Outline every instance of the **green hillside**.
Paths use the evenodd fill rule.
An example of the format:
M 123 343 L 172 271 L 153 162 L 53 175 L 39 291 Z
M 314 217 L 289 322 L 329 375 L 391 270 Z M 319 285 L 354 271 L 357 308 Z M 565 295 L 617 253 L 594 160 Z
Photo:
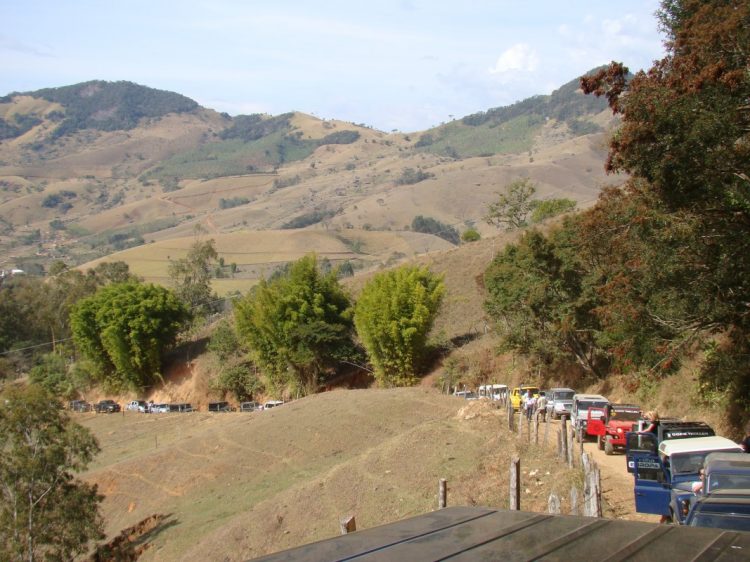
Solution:
M 30 92 L 11 94 L 0 101 L 10 101 L 14 95 L 24 95 L 57 103 L 64 107 L 64 113 L 53 116 L 61 122 L 53 131 L 52 138 L 58 138 L 83 129 L 91 129 L 107 131 L 134 129 L 142 118 L 158 118 L 170 113 L 181 113 L 193 111 L 200 107 L 196 102 L 180 94 L 147 87 L 126 81 L 110 82 L 95 80 L 63 87 L 48 88 Z

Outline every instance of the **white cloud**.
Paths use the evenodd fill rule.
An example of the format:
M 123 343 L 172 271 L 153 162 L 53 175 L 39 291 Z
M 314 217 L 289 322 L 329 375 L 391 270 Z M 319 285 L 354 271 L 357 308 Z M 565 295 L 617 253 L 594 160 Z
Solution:
M 531 72 L 535 71 L 539 64 L 539 58 L 535 51 L 527 44 L 523 43 L 519 43 L 509 48 L 500 55 L 494 67 L 488 70 L 490 73 L 495 74 L 518 71 L 527 72 Z

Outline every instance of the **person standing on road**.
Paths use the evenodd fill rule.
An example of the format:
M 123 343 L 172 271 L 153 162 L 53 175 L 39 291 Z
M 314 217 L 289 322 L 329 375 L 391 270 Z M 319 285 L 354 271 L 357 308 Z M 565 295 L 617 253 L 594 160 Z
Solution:
M 528 420 L 531 420 L 534 414 L 536 406 L 536 399 L 534 395 L 529 391 L 526 406 L 526 415 Z
M 547 402 L 546 395 L 541 394 L 537 400 L 536 405 L 537 410 L 545 422 L 547 421 L 546 418 L 547 411 L 546 410 Z

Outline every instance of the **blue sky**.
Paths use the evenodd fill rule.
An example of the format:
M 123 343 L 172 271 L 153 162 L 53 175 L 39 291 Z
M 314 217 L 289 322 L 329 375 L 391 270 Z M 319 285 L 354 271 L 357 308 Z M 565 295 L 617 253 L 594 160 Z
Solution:
M 293 110 L 370 125 L 381 130 L 418 131 L 467 114 L 509 104 L 536 94 L 545 94 L 594 67 L 618 59 L 634 70 L 651 67 L 651 62 L 663 56 L 663 42 L 654 13 L 660 3 L 656 0 L 632 0 L 625 2 L 562 0 L 491 1 L 395 0 L 336 0 L 300 1 L 183 0 L 175 2 L 131 0 L 127 2 L 0 0 L 4 31 L 0 32 L 0 94 L 73 84 L 93 79 L 126 80 L 187 95 L 202 105 L 234 115 L 261 112 L 276 114 Z

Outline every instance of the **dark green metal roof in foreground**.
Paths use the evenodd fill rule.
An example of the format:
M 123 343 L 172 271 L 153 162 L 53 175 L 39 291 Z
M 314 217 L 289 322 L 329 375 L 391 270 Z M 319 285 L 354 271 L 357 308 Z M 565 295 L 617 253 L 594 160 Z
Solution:
M 467 561 L 500 560 L 504 562 L 535 560 L 612 562 L 622 560 L 670 562 L 701 561 L 750 561 L 750 533 L 654 524 L 640 522 L 559 515 L 555 516 L 543 514 L 472 507 L 452 507 L 397 522 L 306 545 L 256 559 L 266 561 L 404 561 L 415 562 L 445 560 Z

